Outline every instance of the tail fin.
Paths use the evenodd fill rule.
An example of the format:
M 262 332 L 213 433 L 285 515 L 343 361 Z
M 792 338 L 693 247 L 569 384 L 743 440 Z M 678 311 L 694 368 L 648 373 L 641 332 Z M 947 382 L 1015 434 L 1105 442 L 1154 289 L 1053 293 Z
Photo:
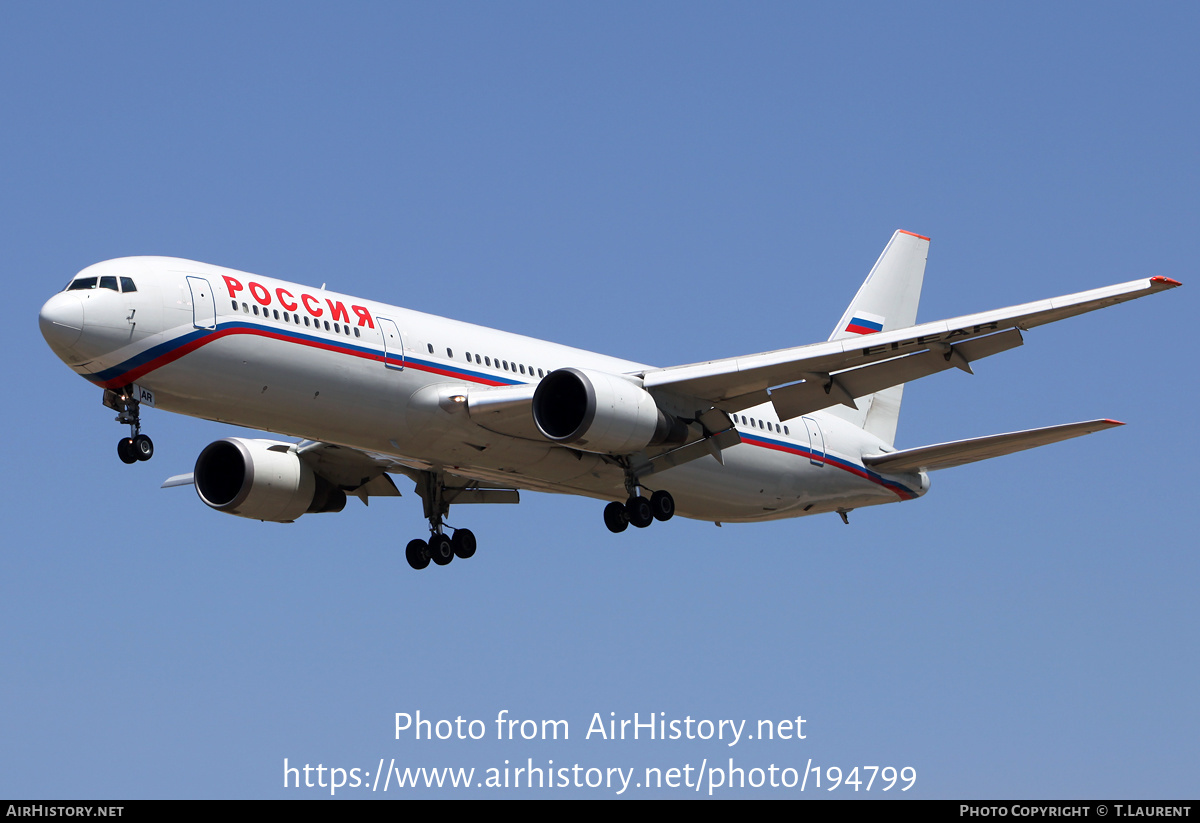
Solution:
M 897 229 L 881 254 L 830 337 L 830 341 L 915 326 L 930 238 Z M 894 443 L 904 385 L 899 385 L 856 399 L 858 410 L 843 406 L 832 407 L 829 411 L 875 435 L 889 445 Z

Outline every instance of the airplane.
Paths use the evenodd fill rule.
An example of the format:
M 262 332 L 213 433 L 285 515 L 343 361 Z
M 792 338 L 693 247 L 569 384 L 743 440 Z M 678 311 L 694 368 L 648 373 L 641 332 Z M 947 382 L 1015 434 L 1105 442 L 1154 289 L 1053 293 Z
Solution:
M 898 450 L 894 445 L 904 383 L 952 368 L 971 373 L 974 361 L 1023 345 L 1024 330 L 1182 285 L 1160 276 L 921 325 L 916 318 L 930 241 L 926 236 L 901 230 L 894 234 L 826 342 L 663 369 L 294 283 L 183 259 L 132 256 L 87 266 L 39 310 L 39 328 L 50 347 L 71 369 L 103 390 L 103 402 L 130 431 L 118 444 L 118 457 L 128 465 L 153 457 L 153 442 L 140 430 L 143 405 L 296 438 L 299 442 L 226 436 L 201 450 L 192 472 L 167 479 L 163 487 L 192 485 L 204 503 L 220 512 L 263 521 L 292 522 L 304 514 L 342 511 L 350 494 L 362 499 L 400 496 L 393 474 L 414 480 L 431 536 L 408 542 L 405 559 L 416 570 L 476 554 L 475 534 L 446 524 L 452 504 L 517 504 L 521 490 L 574 494 L 607 501 L 602 520 L 614 534 L 680 516 L 722 524 L 836 513 L 846 522 L 852 509 L 921 497 L 930 489 L 929 473 L 1123 425 L 1107 418 Z

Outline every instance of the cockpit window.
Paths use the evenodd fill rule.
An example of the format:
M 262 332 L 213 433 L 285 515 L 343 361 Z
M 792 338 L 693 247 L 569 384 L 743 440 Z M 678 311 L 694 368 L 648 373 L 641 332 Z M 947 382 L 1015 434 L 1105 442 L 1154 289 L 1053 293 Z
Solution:
M 132 278 L 123 276 L 120 278 L 121 284 L 121 291 L 125 293 L 136 292 L 137 288 Z
M 70 283 L 66 290 L 89 290 L 97 288 L 97 277 L 85 277 L 77 278 Z
M 105 289 L 109 289 L 113 291 L 118 291 L 117 279 L 116 276 L 102 276 L 100 278 L 99 287 Z

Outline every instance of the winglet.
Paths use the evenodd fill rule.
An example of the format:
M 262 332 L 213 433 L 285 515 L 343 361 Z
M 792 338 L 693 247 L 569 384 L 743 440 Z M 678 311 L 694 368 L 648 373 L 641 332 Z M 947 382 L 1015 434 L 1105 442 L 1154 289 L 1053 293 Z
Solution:
M 1182 285 L 1182 282 L 1162 276 L 1156 276 L 1149 278 L 1149 280 L 1153 288 L 1157 287 L 1156 290 L 1160 290 L 1177 287 Z

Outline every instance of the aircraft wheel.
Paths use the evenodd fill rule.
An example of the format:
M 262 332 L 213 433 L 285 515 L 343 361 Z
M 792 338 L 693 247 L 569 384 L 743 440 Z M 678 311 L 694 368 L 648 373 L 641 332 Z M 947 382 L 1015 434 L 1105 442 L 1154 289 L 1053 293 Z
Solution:
M 625 505 L 618 502 L 612 502 L 607 505 L 604 510 L 604 521 L 607 528 L 614 533 L 620 533 L 627 529 L 629 522 L 629 518 L 627 514 Z
M 147 435 L 138 434 L 132 441 L 132 446 L 133 452 L 137 460 L 142 461 L 146 461 L 152 458 L 154 451 L 154 447 L 151 439 Z
M 476 538 L 470 530 L 464 529 L 458 529 L 454 532 L 451 542 L 453 553 L 458 557 L 462 559 L 467 559 L 471 557 L 475 554 L 477 547 Z
M 429 546 L 432 561 L 439 566 L 444 566 L 450 563 L 454 557 L 454 552 L 450 538 L 443 534 L 435 534 L 430 537 Z
M 650 505 L 652 512 L 654 518 L 660 521 L 666 521 L 672 518 L 675 512 L 675 505 L 672 494 L 664 490 L 658 490 L 653 493 L 650 499 Z
M 424 569 L 429 565 L 430 559 L 426 542 L 422 540 L 417 539 L 409 542 L 405 552 L 406 560 L 413 569 L 418 570 Z
M 653 513 L 650 502 L 644 497 L 639 496 L 630 498 L 625 505 L 625 508 L 630 524 L 638 528 L 644 528 L 650 525 L 653 521 Z
M 131 438 L 122 438 L 118 443 L 118 454 L 121 461 L 127 464 L 134 464 L 138 459 L 134 449 L 134 440 Z

